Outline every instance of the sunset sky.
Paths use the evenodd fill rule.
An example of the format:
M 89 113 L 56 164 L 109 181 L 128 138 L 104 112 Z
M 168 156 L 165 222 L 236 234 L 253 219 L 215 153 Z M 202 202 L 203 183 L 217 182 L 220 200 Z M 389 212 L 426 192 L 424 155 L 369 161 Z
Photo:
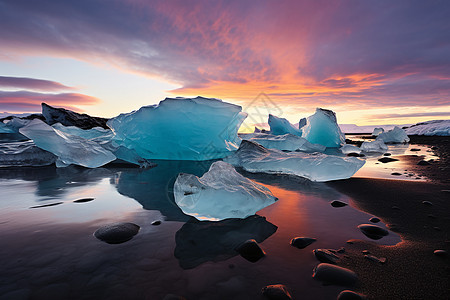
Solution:
M 98 116 L 110 117 L 137 109 L 143 105 L 156 104 L 165 97 L 198 95 L 218 98 L 240 105 L 254 116 L 254 123 L 261 121 L 270 113 L 287 118 L 293 123 L 313 113 L 317 106 L 337 111 L 338 122 L 362 125 L 415 123 L 420 121 L 450 118 L 450 0 L 391 1 L 347 0 L 339 1 L 210 1 L 80 0 L 74 1 L 52 0 L 0 0 L 0 112 L 39 112 L 41 102 Z

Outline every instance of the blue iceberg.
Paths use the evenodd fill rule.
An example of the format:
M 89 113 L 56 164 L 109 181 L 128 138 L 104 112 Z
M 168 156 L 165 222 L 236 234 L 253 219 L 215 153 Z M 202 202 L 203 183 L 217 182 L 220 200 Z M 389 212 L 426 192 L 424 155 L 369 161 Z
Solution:
M 286 119 L 284 118 L 277 117 L 271 114 L 269 114 L 268 125 L 269 123 L 271 134 L 276 135 L 292 134 L 293 135 L 302 136 L 302 131 L 297 128 Z
M 345 136 L 338 125 L 335 113 L 333 111 L 319 108 L 317 108 L 315 114 L 307 118 L 306 123 L 302 128 L 302 137 L 307 139 L 311 143 L 316 144 L 320 144 L 327 147 L 338 147 L 342 146 L 345 142 Z

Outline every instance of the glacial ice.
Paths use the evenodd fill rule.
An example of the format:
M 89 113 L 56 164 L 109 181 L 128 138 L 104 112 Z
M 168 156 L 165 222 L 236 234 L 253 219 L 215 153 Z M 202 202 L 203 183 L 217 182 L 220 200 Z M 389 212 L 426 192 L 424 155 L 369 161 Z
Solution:
M 28 140 L 23 142 L 18 142 L 0 143 L 0 167 L 25 166 L 44 166 L 53 164 L 56 160 L 56 156 L 49 152 L 41 149 L 35 145 L 32 141 Z
M 322 182 L 349 178 L 355 173 L 364 165 L 365 161 L 359 159 L 354 157 L 342 157 L 317 153 L 310 154 L 299 152 L 284 152 L 274 149 L 267 149 L 260 145 L 253 142 L 244 140 L 241 144 L 240 148 L 233 154 L 223 160 L 237 167 L 241 167 L 245 170 L 254 173 L 285 174 L 290 174 L 306 178 L 312 181 Z
M 306 139 L 295 135 L 290 134 L 278 135 L 266 134 L 262 133 L 258 134 L 254 133 L 249 135 L 242 135 L 241 138 L 247 140 L 255 142 L 261 145 L 266 148 L 273 149 L 288 151 L 316 152 L 321 152 L 325 151 L 325 146 L 318 144 L 313 144 L 309 143 Z
M 406 133 L 409 135 L 415 135 L 438 136 L 450 136 L 450 120 L 434 120 L 432 121 L 424 122 L 415 124 L 410 127 L 405 129 Z
M 245 218 L 254 214 L 261 209 L 274 203 L 276 199 L 269 189 L 250 180 L 240 174 L 228 163 L 221 161 L 217 161 L 212 164 L 208 172 L 200 178 L 194 175 L 182 173 L 178 175 L 174 185 L 174 192 L 175 202 L 185 214 L 190 215 L 199 220 L 211 220 L 215 221 L 230 218 Z
M 268 123 L 270 127 L 270 130 L 271 134 L 276 135 L 284 135 L 289 133 L 298 136 L 302 136 L 302 131 L 297 128 L 286 119 L 284 118 L 277 117 L 271 114 L 269 114 Z
M 367 141 L 362 143 L 360 149 L 365 152 L 382 153 L 384 153 L 388 151 L 388 146 L 382 141 L 384 140 L 374 140 L 376 141 L 369 142 Z
M 323 145 L 327 147 L 339 147 L 345 143 L 345 136 L 340 129 L 337 123 L 336 115 L 333 111 L 319 108 L 317 108 L 315 113 L 311 116 L 307 117 L 306 125 L 302 127 L 302 137 L 307 139 L 310 143 Z
M 376 129 L 375 127 L 372 133 L 373 136 L 377 136 L 384 132 L 384 129 L 380 127 L 376 127 Z
M 34 119 L 27 125 L 19 129 L 19 132 L 33 141 L 38 147 L 54 154 L 58 157 L 57 166 L 66 166 L 72 164 L 78 165 L 90 168 L 95 168 L 103 165 L 116 159 L 113 153 L 105 149 L 96 143 L 77 136 L 65 133 L 46 124 L 38 119 Z
M 344 144 L 340 149 L 341 152 L 346 155 L 352 153 L 360 154 L 361 153 L 361 149 L 359 147 L 352 145 L 348 144 Z
M 385 144 L 386 143 L 408 143 L 410 140 L 405 131 L 399 127 L 397 126 L 393 129 L 382 133 L 377 136 L 376 140 L 383 140 Z
M 224 157 L 237 149 L 240 142 L 237 132 L 247 114 L 242 112 L 240 106 L 224 102 L 218 99 L 199 97 L 195 98 L 167 98 L 157 105 L 145 106 L 136 111 L 118 116 L 109 120 L 107 124 L 113 131 L 115 135 L 114 139 L 117 144 L 136 151 L 138 155 L 146 159 L 185 160 L 195 160 L 199 161 L 220 158 Z
M 98 142 L 106 142 L 112 139 L 113 135 L 114 135 L 112 131 L 108 129 L 105 129 L 101 127 L 96 127 L 89 129 L 82 129 L 76 126 L 65 126 L 60 123 L 57 123 L 52 125 L 53 128 L 66 134 L 77 136 L 84 139 L 88 140 L 92 140 Z

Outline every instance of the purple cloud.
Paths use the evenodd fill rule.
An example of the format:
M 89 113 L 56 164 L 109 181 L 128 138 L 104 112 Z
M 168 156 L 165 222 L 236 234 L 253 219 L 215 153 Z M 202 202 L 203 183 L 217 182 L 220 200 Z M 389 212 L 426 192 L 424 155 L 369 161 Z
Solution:
M 73 88 L 64 85 L 60 83 L 53 81 L 39 79 L 20 77 L 14 77 L 0 76 L 0 87 L 14 88 L 48 91 L 52 91 L 69 90 Z

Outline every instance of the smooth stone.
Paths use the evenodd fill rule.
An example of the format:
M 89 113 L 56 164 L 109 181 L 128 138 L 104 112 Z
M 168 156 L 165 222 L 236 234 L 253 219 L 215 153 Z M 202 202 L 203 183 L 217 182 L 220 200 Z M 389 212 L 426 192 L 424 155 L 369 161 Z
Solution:
M 48 204 L 33 206 L 29 208 L 31 209 L 38 208 L 42 208 L 56 206 L 64 203 L 62 202 L 57 202 L 55 203 Z
M 291 245 L 297 248 L 302 249 L 310 245 L 316 241 L 318 239 L 313 238 L 303 237 L 294 237 L 290 242 Z
M 339 260 L 339 257 L 329 250 L 327 249 L 314 249 L 313 252 L 315 256 L 320 262 L 334 264 Z
M 117 244 L 125 242 L 131 239 L 139 232 L 140 228 L 139 226 L 133 223 L 112 223 L 114 224 L 109 224 L 101 227 L 95 231 L 94 236 L 100 240 L 110 244 Z
M 379 162 L 386 163 L 396 161 L 398 161 L 398 159 L 396 159 L 389 157 L 385 157 L 378 159 Z
M 373 255 L 367 254 L 363 256 L 365 257 L 364 258 L 369 260 L 372 261 L 383 264 L 386 262 L 386 258 L 383 257 L 379 258 Z
M 430 163 L 424 160 L 420 161 L 416 164 L 418 165 L 425 166 L 426 165 L 430 165 Z
M 402 174 L 397 172 L 393 172 L 393 173 L 390 174 L 396 176 L 401 176 Z
M 439 249 L 437 251 L 436 249 L 433 253 L 437 256 L 443 257 L 447 255 L 447 252 L 445 250 Z
M 380 219 L 376 217 L 372 217 L 372 218 L 368 220 L 373 223 L 377 223 L 380 222 Z
M 414 152 L 420 151 L 422 150 L 417 148 L 413 148 L 409 150 L 412 151 L 416 151 Z
M 385 153 L 382 155 L 387 156 L 391 156 L 391 153 Z
M 235 249 L 241 256 L 251 262 L 256 262 L 260 259 L 265 256 L 265 253 L 254 239 L 251 239 L 246 241 Z
M 429 206 L 432 206 L 433 205 L 432 202 L 428 201 L 422 201 L 422 204 Z
M 161 221 L 159 220 L 155 220 L 157 221 L 154 221 L 150 224 L 156 226 L 161 224 Z
M 334 207 L 343 207 L 348 205 L 348 204 L 338 200 L 335 200 L 331 202 L 331 205 Z
M 262 289 L 262 294 L 266 299 L 271 300 L 292 300 L 292 298 L 289 292 L 285 286 L 281 284 L 277 284 L 275 285 L 271 285 L 267 286 Z
M 386 230 L 378 226 L 371 224 L 362 224 L 358 225 L 359 230 L 360 229 L 363 234 L 372 239 L 376 240 L 380 239 L 385 236 L 389 234 L 390 233 Z
M 344 290 L 338 295 L 337 300 L 363 300 L 367 298 L 365 296 L 349 290 Z
M 79 199 L 72 201 L 75 203 L 84 203 L 89 202 L 94 200 L 96 198 L 81 198 L 83 199 Z
M 346 286 L 352 286 L 357 282 L 358 278 L 356 273 L 348 269 L 331 264 L 325 263 L 321 263 L 314 269 L 313 274 L 313 278 L 327 284 L 341 285 Z
M 346 248 L 342 247 L 336 251 L 338 252 L 336 253 L 345 253 L 345 249 Z

